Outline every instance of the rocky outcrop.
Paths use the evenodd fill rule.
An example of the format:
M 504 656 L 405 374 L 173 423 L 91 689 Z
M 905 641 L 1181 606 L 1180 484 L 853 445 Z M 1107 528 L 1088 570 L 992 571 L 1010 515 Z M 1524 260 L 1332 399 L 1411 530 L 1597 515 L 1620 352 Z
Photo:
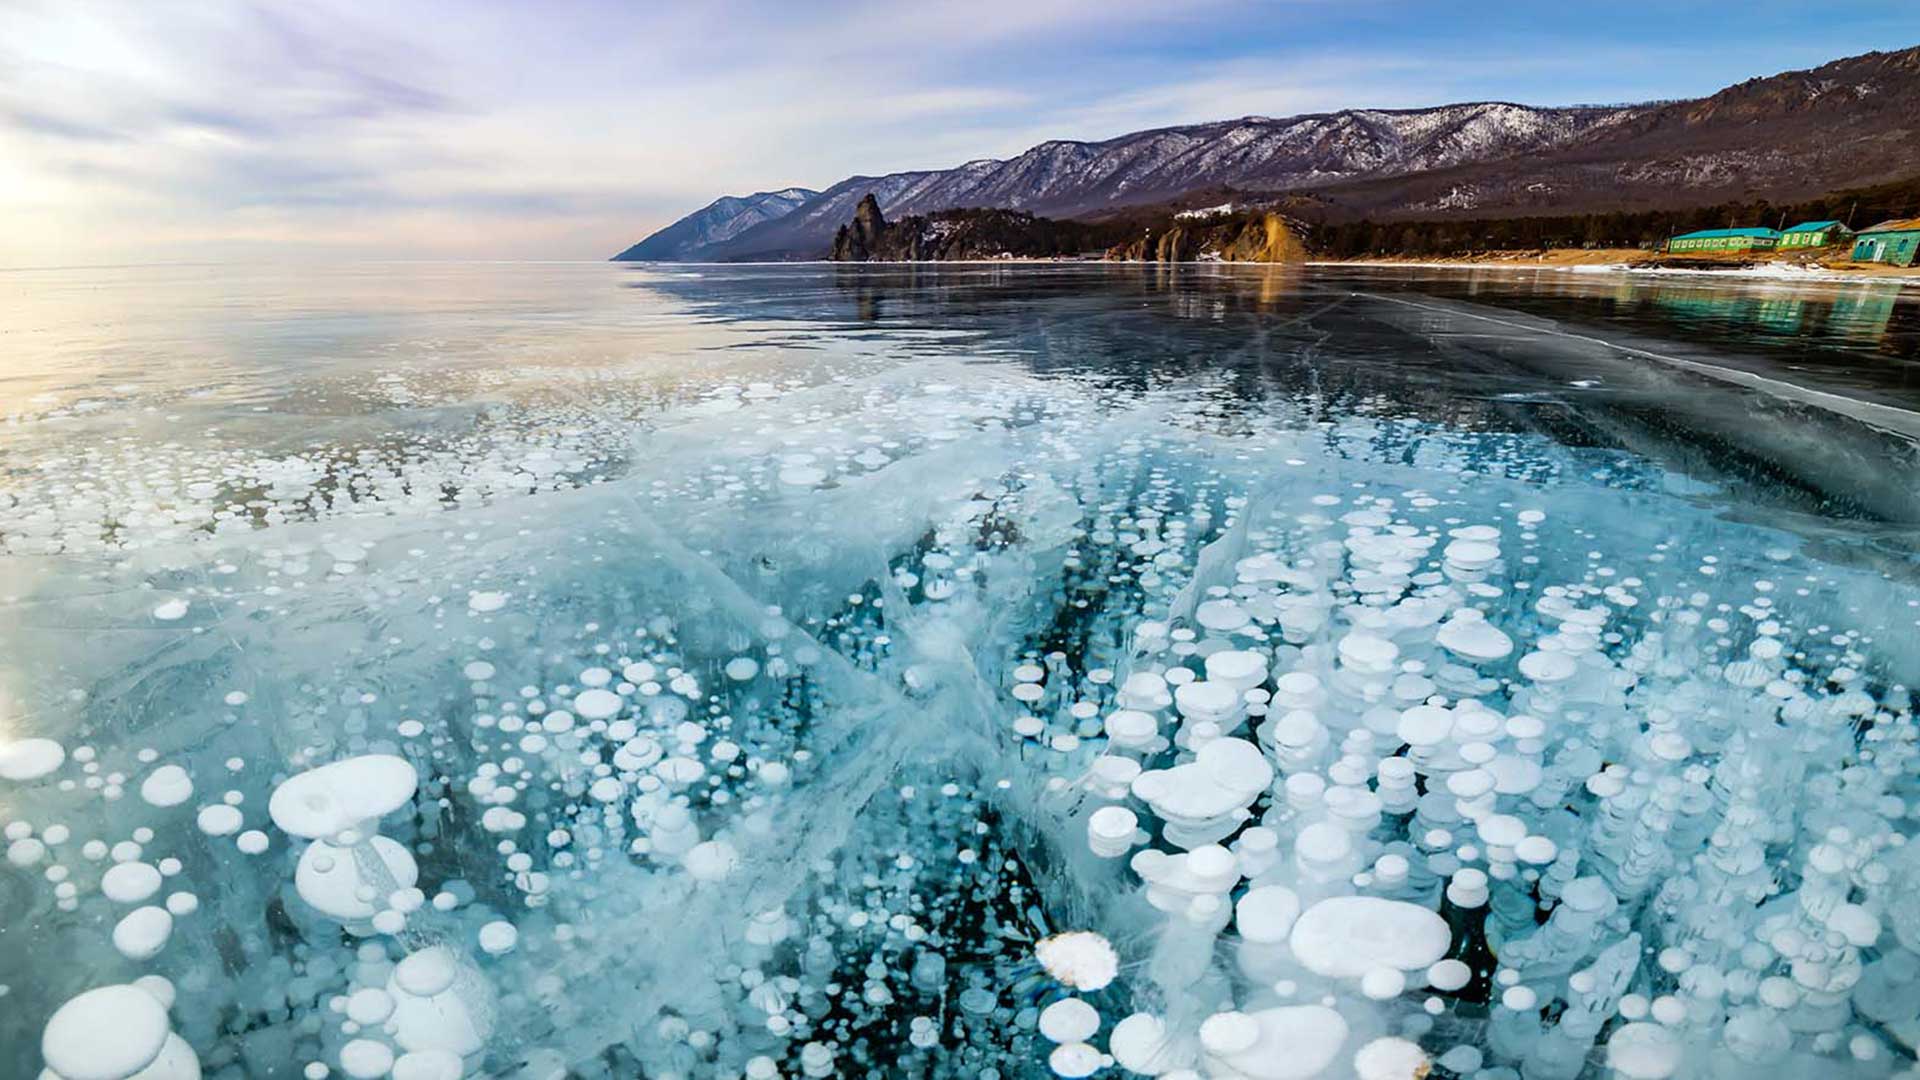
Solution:
M 886 256 L 880 254 L 885 236 L 889 228 L 875 196 L 870 192 L 858 203 L 852 222 L 840 227 L 835 236 L 829 257 L 835 261 L 865 261 Z
M 1303 262 L 1307 252 L 1297 233 L 1279 214 L 1270 213 L 1240 214 L 1205 222 L 1178 222 L 1156 229 L 1148 229 L 1143 235 L 1108 249 L 1107 258 L 1134 261 L 1180 262 L 1201 260 L 1214 261 L 1284 263 Z
M 835 261 L 968 261 L 1008 258 L 1051 258 L 1103 252 L 1122 231 L 1120 225 L 1053 220 L 1018 211 L 995 209 L 959 209 L 905 217 L 890 223 L 885 220 L 875 196 L 870 193 L 860 201 L 852 221 L 838 228 L 828 257 Z

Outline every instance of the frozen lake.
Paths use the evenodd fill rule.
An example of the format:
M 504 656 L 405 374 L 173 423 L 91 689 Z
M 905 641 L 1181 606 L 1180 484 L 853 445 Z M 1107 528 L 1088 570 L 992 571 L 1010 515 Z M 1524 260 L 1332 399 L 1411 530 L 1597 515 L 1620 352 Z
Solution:
M 1588 273 L 1100 265 L 703 266 L 388 264 L 0 272 L 0 1077 L 172 1080 L 188 1077 L 1107 1077 L 1547 1080 L 1903 1076 L 1920 1044 L 1920 749 L 1909 685 L 1920 673 L 1920 291 L 1891 285 L 1717 282 Z

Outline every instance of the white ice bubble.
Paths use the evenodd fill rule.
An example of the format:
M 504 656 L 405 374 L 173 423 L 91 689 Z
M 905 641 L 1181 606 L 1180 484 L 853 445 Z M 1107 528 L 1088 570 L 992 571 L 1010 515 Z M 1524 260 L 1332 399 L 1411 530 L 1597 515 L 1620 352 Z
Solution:
M 63 1080 L 124 1080 L 157 1061 L 167 1043 L 171 1028 L 165 1007 L 151 995 L 131 985 L 117 985 L 88 990 L 72 998 L 53 1013 L 42 1032 L 41 1051 L 46 1065 Z
M 470 1004 L 466 995 L 454 983 L 459 970 L 457 963 L 443 946 L 432 946 L 422 952 L 446 954 L 408 969 L 408 963 L 423 954 L 417 951 L 395 969 L 387 988 L 395 1001 L 395 1010 L 390 1022 L 395 1030 L 395 1039 L 404 1050 L 412 1052 L 442 1051 L 461 1056 L 478 1051 L 484 1044 L 490 1026 L 487 1011 Z M 408 986 L 420 988 L 437 987 L 432 993 L 409 991 Z
M 1407 976 L 1396 968 L 1378 967 L 1367 971 L 1360 979 L 1360 986 L 1363 996 L 1371 1000 L 1380 1001 L 1392 1000 L 1404 992 L 1408 984 Z
M 339 1060 L 342 1071 L 354 1080 L 375 1080 L 388 1076 L 393 1067 L 395 1059 L 392 1048 L 385 1043 L 369 1039 L 353 1039 L 341 1047 Z
M 399 989 L 412 996 L 424 998 L 436 995 L 451 987 L 458 970 L 457 960 L 451 950 L 443 946 L 432 946 L 411 953 L 395 968 L 394 979 Z
M 394 1003 L 392 996 L 383 989 L 376 987 L 362 987 L 349 996 L 346 1007 L 346 1014 L 350 1019 L 364 1027 L 384 1023 L 393 1011 Z
M 1235 904 L 1235 925 L 1244 939 L 1263 944 L 1277 943 L 1286 940 L 1298 918 L 1301 908 L 1300 900 L 1292 889 L 1279 885 L 1266 885 L 1249 889 Z
M 1091 931 L 1075 931 L 1043 938 L 1035 947 L 1035 956 L 1048 974 L 1063 984 L 1082 991 L 1094 991 L 1106 987 L 1118 973 L 1119 957 L 1105 937 Z
M 312 839 L 332 836 L 383 817 L 411 801 L 418 784 L 417 772 L 405 759 L 390 755 L 364 755 L 319 766 L 290 778 L 275 789 L 269 801 L 269 813 L 276 825 L 291 835 Z
M 496 920 L 481 927 L 478 933 L 478 943 L 483 951 L 492 956 L 506 955 L 515 948 L 519 934 L 513 924 L 505 921 Z
M 1424 969 L 1443 957 L 1452 939 L 1446 921 L 1432 910 L 1411 903 L 1368 896 L 1344 896 L 1325 899 L 1304 911 L 1295 923 L 1288 943 L 1301 964 L 1319 974 L 1336 978 L 1358 978 L 1377 966 L 1407 971 Z
M 1218 1063 L 1220 1069 L 1255 1080 L 1303 1080 L 1320 1075 L 1336 1060 L 1349 1032 L 1349 1025 L 1339 1012 L 1321 1005 L 1275 1007 L 1237 1015 L 1242 1018 L 1231 1035 L 1219 1040 L 1219 1049 L 1209 1046 L 1207 1056 Z M 1204 1025 L 1201 1038 L 1206 1042 Z
M 1082 999 L 1071 997 L 1058 1000 L 1041 1011 L 1038 1020 L 1038 1029 L 1044 1037 L 1055 1043 L 1087 1042 L 1100 1028 L 1099 1012 Z
M 158 767 L 143 780 L 140 789 L 140 797 L 149 804 L 158 807 L 169 807 L 181 804 L 191 798 L 194 790 L 191 778 L 185 769 L 177 765 L 168 764 Z
M 1122 1019 L 1110 1030 L 1108 1042 L 1109 1051 L 1121 1067 L 1133 1072 L 1156 1076 L 1169 1073 L 1180 1055 L 1161 1017 L 1138 1011 Z
M 1056 1047 L 1050 1054 L 1048 1060 L 1049 1067 L 1055 1075 L 1065 1078 L 1081 1078 L 1091 1076 L 1104 1065 L 1104 1057 L 1096 1048 L 1086 1043 L 1070 1043 Z
M 168 941 L 173 929 L 174 918 L 166 909 L 156 906 L 143 906 L 123 916 L 113 929 L 111 937 L 114 947 L 128 959 L 139 961 L 147 960 L 158 954 Z
M 740 855 L 732 845 L 720 840 L 710 840 L 696 845 L 684 854 L 683 862 L 690 876 L 697 881 L 712 882 L 721 880 L 731 875 L 740 866 Z
M 371 854 L 382 865 L 371 873 L 363 869 L 362 860 L 371 858 L 351 848 L 336 846 L 324 840 L 315 840 L 303 851 L 294 871 L 295 888 L 302 900 L 329 917 L 345 922 L 372 919 L 378 910 L 371 897 L 380 881 L 375 875 L 382 871 L 401 888 L 411 888 L 418 880 L 417 864 L 409 851 L 402 845 L 386 837 L 375 835 L 367 841 Z
M 619 712 L 623 705 L 623 699 L 612 691 L 602 688 L 594 688 L 582 692 L 573 699 L 572 710 L 577 716 L 590 721 L 610 718 Z
M 1477 610 L 1468 608 L 1456 612 L 1438 631 L 1436 639 L 1443 647 L 1465 659 L 1484 662 L 1502 659 L 1511 653 L 1514 647 L 1513 639 L 1486 620 L 1483 614 Z
M 430 1049 L 403 1054 L 394 1062 L 391 1072 L 392 1080 L 460 1080 L 464 1073 L 464 1063 L 460 1055 L 448 1051 Z
M 7 860 L 11 865 L 24 868 L 38 863 L 46 854 L 46 845 L 40 840 L 27 835 L 10 841 L 6 853 Z
M 66 760 L 66 752 L 60 743 L 48 738 L 27 738 L 10 742 L 0 747 L 0 778 L 22 782 L 35 780 L 54 772 Z
M 1430 1068 L 1430 1059 L 1418 1044 L 1407 1039 L 1393 1036 L 1385 1036 L 1370 1041 L 1356 1052 L 1353 1063 L 1358 1080 L 1423 1080 Z
M 163 878 L 159 871 L 151 865 L 141 861 L 129 861 L 115 864 L 102 876 L 101 887 L 103 894 L 115 902 L 125 904 L 139 903 L 149 898 L 161 888 Z
M 1623 1080 L 1666 1080 L 1676 1074 L 1682 1062 L 1685 1048 L 1676 1032 L 1660 1024 L 1636 1022 L 1622 1025 L 1608 1039 L 1606 1047 L 1606 1063 Z
M 215 804 L 200 808 L 196 816 L 196 824 L 200 831 L 211 836 L 221 836 L 233 834 L 243 827 L 244 819 L 240 810 L 228 804 Z

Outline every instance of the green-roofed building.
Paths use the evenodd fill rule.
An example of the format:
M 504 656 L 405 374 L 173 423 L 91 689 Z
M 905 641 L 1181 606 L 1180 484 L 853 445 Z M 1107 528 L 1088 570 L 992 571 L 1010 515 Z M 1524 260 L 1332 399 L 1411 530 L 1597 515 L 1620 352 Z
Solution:
M 1920 218 L 1887 221 L 1863 230 L 1856 236 L 1852 252 L 1853 260 L 1880 262 L 1901 266 L 1912 266 L 1920 252 Z
M 1668 241 L 1667 250 L 1672 253 L 1702 251 L 1739 251 L 1772 249 L 1779 243 L 1781 234 L 1773 229 L 1761 227 L 1738 228 L 1703 230 L 1675 236 Z
M 1851 234 L 1842 222 L 1835 220 L 1801 222 L 1785 230 L 1780 235 L 1778 247 L 1782 249 L 1816 247 L 1842 242 Z

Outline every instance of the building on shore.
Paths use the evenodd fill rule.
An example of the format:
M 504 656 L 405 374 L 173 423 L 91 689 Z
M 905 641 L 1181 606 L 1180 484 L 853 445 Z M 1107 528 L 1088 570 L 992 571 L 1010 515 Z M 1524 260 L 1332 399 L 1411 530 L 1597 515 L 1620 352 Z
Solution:
M 1671 253 L 1706 251 L 1730 251 L 1771 250 L 1780 243 L 1781 234 L 1773 229 L 1761 227 L 1702 230 L 1673 237 L 1667 242 L 1667 250 Z
M 1853 260 L 1887 263 L 1900 266 L 1912 266 L 1920 249 L 1920 218 L 1890 220 L 1860 231 L 1855 237 L 1851 256 Z
M 1842 242 L 1852 234 L 1843 223 L 1837 220 L 1805 221 L 1782 231 L 1777 246 L 1781 249 L 1820 247 Z

